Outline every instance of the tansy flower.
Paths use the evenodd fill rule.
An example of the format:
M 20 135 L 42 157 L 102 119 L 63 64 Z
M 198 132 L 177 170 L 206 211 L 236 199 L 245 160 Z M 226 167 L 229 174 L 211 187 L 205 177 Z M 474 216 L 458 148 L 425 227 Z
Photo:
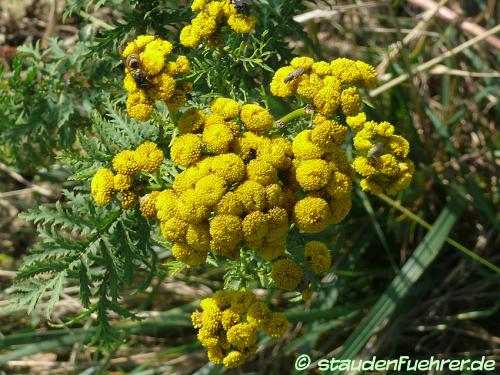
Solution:
M 192 83 L 183 83 L 178 85 L 177 85 L 175 90 L 171 97 L 167 100 L 165 102 L 169 109 L 170 110 L 175 112 L 179 110 L 187 101 L 187 95 L 192 89 Z
M 231 308 L 235 311 L 241 314 L 247 313 L 250 307 L 256 300 L 255 294 L 250 291 L 234 291 L 231 295 Z
M 159 191 L 154 191 L 149 194 L 143 197 L 143 198 L 140 203 L 140 210 L 142 214 L 145 218 L 155 218 L 157 214 L 156 204 L 156 200 L 160 193 Z
M 365 112 L 361 112 L 354 116 L 349 116 L 346 118 L 346 122 L 348 126 L 356 132 L 362 129 L 363 129 L 364 124 L 367 120 Z
M 269 163 L 263 160 L 255 159 L 250 161 L 247 165 L 246 170 L 248 180 L 257 182 L 263 186 L 266 186 L 277 182 L 277 170 Z
M 196 184 L 201 178 L 205 176 L 199 168 L 194 167 L 190 167 L 176 176 L 173 183 L 173 188 L 177 193 L 181 193 L 194 188 Z
M 145 121 L 149 119 L 154 109 L 152 100 L 149 99 L 142 90 L 137 90 L 129 95 L 126 102 L 127 113 L 128 113 L 130 117 L 140 121 Z
M 176 193 L 171 189 L 161 191 L 158 195 L 155 200 L 155 204 L 157 212 L 157 218 L 162 221 L 165 221 L 175 216 L 177 208 L 177 201 L 178 197 Z
M 113 181 L 114 190 L 121 192 L 128 190 L 132 187 L 132 176 L 118 173 L 114 176 Z
M 267 131 L 271 129 L 273 125 L 273 118 L 271 114 L 264 108 L 258 105 L 254 104 L 247 104 L 242 106 L 240 116 L 241 120 L 245 125 L 248 130 L 255 132 L 262 132 Z
M 176 86 L 175 81 L 169 74 L 162 73 L 150 78 L 151 87 L 146 90 L 150 99 L 163 101 L 165 102 L 171 99 L 175 92 Z
M 300 159 L 321 159 L 325 153 L 325 150 L 311 141 L 312 130 L 304 130 L 297 135 L 294 140 L 292 144 L 292 148 L 295 158 Z
M 327 272 L 331 265 L 331 256 L 329 251 L 327 247 L 324 243 L 317 241 L 310 241 L 305 244 L 304 255 L 305 260 L 309 265 L 311 269 L 314 273 L 322 273 Z
M 211 171 L 216 175 L 222 178 L 229 184 L 240 182 L 244 179 L 246 170 L 245 169 L 245 165 L 241 157 L 233 153 L 226 154 L 220 155 L 215 156 L 212 160 L 211 167 Z
M 240 112 L 240 105 L 235 100 L 228 98 L 217 98 L 212 102 L 211 107 L 211 111 L 220 115 L 224 120 L 232 119 L 238 116 Z
M 92 179 L 91 184 L 91 192 L 94 200 L 97 204 L 102 206 L 107 205 L 111 201 L 114 196 L 115 192 L 114 187 L 114 175 L 110 170 L 105 168 L 100 168 L 95 174 Z
M 231 351 L 228 355 L 224 357 L 223 362 L 224 366 L 228 368 L 234 368 L 239 366 L 244 362 L 245 358 L 245 356 L 239 351 Z
M 326 190 L 330 195 L 332 197 L 338 199 L 343 199 L 349 197 L 352 191 L 353 186 L 352 185 L 352 181 L 351 177 L 344 173 L 337 171 L 333 171 L 331 176 L 326 186 Z
M 207 251 L 199 251 L 188 245 L 180 243 L 175 243 L 172 247 L 172 253 L 176 259 L 188 265 L 193 266 L 197 266 L 204 263 L 206 261 Z
M 267 321 L 264 322 L 264 329 L 267 335 L 275 339 L 282 337 L 288 329 L 288 321 L 284 313 L 274 312 Z
M 182 28 L 182 29 L 179 36 L 179 40 L 182 45 L 186 47 L 192 48 L 197 47 L 200 43 L 201 39 L 201 35 L 199 33 L 199 29 L 190 24 Z
M 260 211 L 264 210 L 266 203 L 266 192 L 264 187 L 260 184 L 254 181 L 244 181 L 235 191 L 236 196 L 238 200 L 242 203 L 245 208 L 245 212 Z
M 121 206 L 125 209 L 132 208 L 135 204 L 137 200 L 137 193 L 131 190 L 126 190 L 128 191 L 121 192 L 120 201 Z
M 222 154 L 228 152 L 232 143 L 234 139 L 234 135 L 229 127 L 222 123 L 206 125 L 203 133 L 203 141 L 206 146 L 208 151 L 218 154 Z
M 312 233 L 316 233 L 322 231 L 328 226 L 330 218 L 330 210 L 328 204 L 324 199 L 317 197 L 307 197 L 297 202 L 294 208 L 294 216 L 295 222 L 299 228 L 305 232 Z
M 271 273 L 272 278 L 277 287 L 288 291 L 292 291 L 296 289 L 301 281 L 303 277 L 303 271 L 301 267 L 296 263 L 292 259 L 284 258 L 280 259 L 274 263 Z
M 230 191 L 225 194 L 221 199 L 217 205 L 215 210 L 217 214 L 227 214 L 231 215 L 240 216 L 244 214 L 245 208 L 242 202 L 239 201 L 235 193 Z
M 270 319 L 271 315 L 269 308 L 265 303 L 259 301 L 252 304 L 248 310 L 247 315 L 247 320 L 249 323 L 259 327 L 263 325 L 266 321 Z
M 296 171 L 296 176 L 297 180 L 305 191 L 310 191 L 319 190 L 327 184 L 330 177 L 331 171 L 329 166 L 327 162 L 321 159 L 312 159 L 308 160 L 302 161 Z
M 344 220 L 352 206 L 351 196 L 347 196 L 347 197 L 332 199 L 329 204 L 330 208 L 330 214 L 331 212 L 330 220 L 331 224 L 335 224 L 339 223 Z
M 228 330 L 240 322 L 240 314 L 234 310 L 230 308 L 229 308 L 222 313 L 222 325 L 223 329 L 227 331 Z
M 273 184 L 269 185 L 265 188 L 266 200 L 267 201 L 266 208 L 271 209 L 275 207 L 282 207 L 284 203 L 285 197 L 283 190 L 280 185 L 276 183 L 277 184 Z
M 210 207 L 215 206 L 220 200 L 226 191 L 226 184 L 224 179 L 215 175 L 210 175 L 200 179 L 196 184 L 195 190 L 198 194 L 200 200 L 199 203 L 204 204 Z
M 210 249 L 210 244 L 211 236 L 210 238 L 209 228 L 208 224 L 189 224 L 186 234 L 186 240 L 187 244 L 199 252 L 208 252 Z
M 257 338 L 258 329 L 252 324 L 243 322 L 244 323 L 239 323 L 231 327 L 227 332 L 227 338 L 229 343 L 240 349 L 244 349 L 252 346 L 256 344 Z
M 341 145 L 344 141 L 347 134 L 347 129 L 345 126 L 341 125 L 334 120 L 329 120 L 320 114 L 314 115 L 314 122 L 315 126 L 311 133 L 310 138 L 313 143 L 325 149 L 329 148 L 335 145 Z
M 125 175 L 131 176 L 139 170 L 140 166 L 137 160 L 137 156 L 135 151 L 129 150 L 123 150 L 114 156 L 112 161 L 113 169 L 119 173 Z
M 228 17 L 227 23 L 235 32 L 240 33 L 247 33 L 254 29 L 257 21 L 254 16 L 247 16 L 240 14 L 233 14 Z
M 309 57 L 295 57 L 291 60 L 290 65 L 294 68 L 303 68 L 307 70 L 311 69 L 314 63 L 314 59 L 313 59 Z
M 305 74 L 298 78 L 297 95 L 310 99 L 313 99 L 320 89 L 324 87 L 323 81 L 318 75 L 314 73 L 310 75 Z
M 160 223 L 160 229 L 163 237 L 168 241 L 172 243 L 180 243 L 185 241 L 186 234 L 189 224 L 186 222 L 176 217 L 173 217 L 169 219 Z
M 341 106 L 343 113 L 347 116 L 355 116 L 360 112 L 362 104 L 362 99 L 357 89 L 353 87 L 350 87 L 342 91 L 341 98 Z
M 318 75 L 318 76 L 323 77 L 331 74 L 331 69 L 330 64 L 324 61 L 320 61 L 318 62 L 314 62 L 312 66 L 312 72 Z
M 207 219 L 210 213 L 210 209 L 208 205 L 203 204 L 201 200 L 202 196 L 199 191 L 193 190 L 187 190 L 179 196 L 177 203 L 177 212 L 180 218 L 186 222 L 195 224 L 200 223 Z
M 158 170 L 164 161 L 164 157 L 163 152 L 156 143 L 147 141 L 137 147 L 135 151 L 135 156 L 140 170 L 148 173 L 152 173 Z
M 292 80 L 288 82 L 285 82 L 285 79 L 296 69 L 290 66 L 286 66 L 278 69 L 275 73 L 270 84 L 270 88 L 271 92 L 274 96 L 282 97 L 286 97 L 290 96 L 294 94 L 297 88 L 297 84 L 298 84 L 297 80 Z
M 268 229 L 268 223 L 267 216 L 263 212 L 255 211 L 250 213 L 243 219 L 242 226 L 244 237 L 246 241 L 256 241 L 262 239 L 267 235 Z
M 210 222 L 210 234 L 212 238 L 211 245 L 212 250 L 220 254 L 229 258 L 233 258 L 237 256 L 239 252 L 236 248 L 242 239 L 243 238 L 242 227 L 242 221 L 238 216 L 232 215 L 227 215 L 216 215 Z
M 202 110 L 195 108 L 191 108 L 183 113 L 179 119 L 178 124 L 179 134 L 191 133 L 196 133 L 200 131 L 203 127 L 205 119 L 205 115 Z
M 172 161 L 176 164 L 187 167 L 194 164 L 201 159 L 202 151 L 202 145 L 201 140 L 198 135 L 192 134 L 185 134 L 178 137 L 174 142 L 171 148 L 170 152 Z

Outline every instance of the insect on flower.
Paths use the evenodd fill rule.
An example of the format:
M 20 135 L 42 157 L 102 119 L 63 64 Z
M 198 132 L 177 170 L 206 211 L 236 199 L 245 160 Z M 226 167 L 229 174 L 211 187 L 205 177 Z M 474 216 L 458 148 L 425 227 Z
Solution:
M 250 12 L 251 2 L 252 4 L 251 0 L 230 0 L 230 2 L 234 7 L 236 9 L 237 13 L 240 13 L 246 16 L 249 16 Z
M 149 77 L 143 69 L 142 64 L 140 58 L 138 54 L 131 54 L 126 58 L 125 63 L 126 68 L 136 83 L 138 87 L 142 89 L 146 89 L 150 87 Z
M 293 71 L 284 79 L 284 83 L 289 83 L 289 82 L 298 78 L 303 74 L 304 74 L 305 70 L 303 67 L 299 67 Z

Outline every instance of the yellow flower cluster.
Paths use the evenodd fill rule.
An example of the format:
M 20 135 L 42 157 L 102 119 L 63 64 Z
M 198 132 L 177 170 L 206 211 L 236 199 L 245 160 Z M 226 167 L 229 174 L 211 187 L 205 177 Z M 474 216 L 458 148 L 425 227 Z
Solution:
M 219 45 L 222 41 L 222 36 L 218 31 L 225 22 L 233 31 L 240 33 L 247 33 L 254 29 L 256 24 L 256 18 L 251 15 L 247 15 L 238 10 L 229 0 L 223 0 L 219 1 L 211 0 L 194 0 L 191 6 L 192 11 L 197 13 L 196 17 L 191 22 L 191 23 L 183 28 L 180 33 L 180 43 L 186 47 L 195 48 L 205 40 L 209 46 L 213 47 Z
M 91 191 L 94 201 L 99 205 L 105 205 L 109 204 L 116 194 L 120 192 L 120 203 L 123 208 L 130 208 L 134 206 L 138 198 L 134 183 L 134 175 L 138 172 L 152 173 L 159 169 L 164 160 L 163 152 L 154 142 L 146 141 L 134 150 L 124 150 L 115 155 L 112 161 L 113 171 L 106 168 L 99 169 L 93 177 L 91 183 Z M 149 218 L 157 216 L 154 201 L 159 193 L 153 192 L 143 198 L 140 208 L 144 216 Z
M 175 177 L 173 188 L 161 192 L 156 201 L 157 214 L 163 236 L 173 244 L 172 251 L 175 258 L 193 267 L 205 262 L 208 252 L 212 251 L 222 256 L 233 259 L 238 257 L 240 248 L 245 245 L 251 248 L 260 256 L 269 261 L 283 255 L 290 223 L 289 219 L 294 200 L 292 191 L 282 187 L 278 174 L 289 170 L 292 165 L 292 143 L 283 137 L 265 135 L 273 127 L 274 119 L 266 109 L 256 104 L 241 105 L 234 100 L 227 98 L 217 98 L 211 104 L 209 113 L 193 108 L 186 111 L 179 117 L 178 126 L 180 135 L 174 141 L 171 147 L 171 160 L 186 169 Z
M 201 311 L 195 311 L 192 315 L 192 323 L 194 328 L 198 330 L 197 338 L 208 351 L 208 359 L 215 364 L 222 364 L 229 369 L 242 365 L 246 358 L 254 354 L 257 349 L 256 343 L 259 331 L 263 330 L 267 336 L 276 339 L 284 335 L 288 328 L 288 321 L 283 313 L 271 312 L 269 308 L 265 303 L 258 301 L 253 293 L 249 291 L 241 291 L 228 290 L 224 291 L 218 291 L 210 298 L 203 299 L 200 304 Z
M 325 117 L 329 118 L 340 111 L 346 116 L 356 116 L 361 112 L 362 104 L 362 98 L 359 88 L 369 88 L 376 82 L 376 72 L 374 67 L 361 61 L 355 61 L 345 58 L 335 59 L 329 63 L 324 61 L 315 62 L 311 57 L 295 57 L 288 66 L 282 67 L 276 71 L 271 83 L 270 88 L 273 95 L 281 97 L 296 95 L 302 97 L 313 104 L 316 111 Z
M 392 196 L 410 185 L 414 171 L 414 163 L 407 157 L 409 152 L 409 143 L 404 137 L 394 134 L 395 131 L 394 126 L 387 122 L 377 123 L 373 121 L 368 121 L 363 124 L 363 129 L 356 133 L 353 141 L 355 149 L 367 156 L 359 156 L 354 160 L 353 165 L 357 173 L 363 177 L 360 183 L 362 189 L 375 194 L 386 193 Z
M 191 85 L 186 83 L 176 84 L 175 78 L 189 73 L 191 69 L 189 61 L 186 56 L 180 55 L 174 60 L 167 61 L 170 56 L 173 48 L 171 43 L 151 35 L 140 35 L 133 41 L 129 42 L 123 51 L 122 56 L 126 66 L 125 70 L 124 87 L 128 94 L 126 105 L 128 114 L 133 118 L 142 121 L 149 119 L 154 109 L 155 100 L 164 101 L 171 110 L 176 111 L 187 101 L 187 95 L 191 90 Z

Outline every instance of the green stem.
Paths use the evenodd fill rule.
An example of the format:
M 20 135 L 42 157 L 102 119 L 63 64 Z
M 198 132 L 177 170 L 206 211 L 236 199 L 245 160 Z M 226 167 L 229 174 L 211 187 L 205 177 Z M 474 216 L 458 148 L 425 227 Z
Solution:
M 165 187 L 161 184 L 149 184 L 145 189 L 146 192 L 159 191 L 163 190 L 164 188 Z
M 305 115 L 308 114 L 306 110 L 306 107 L 302 107 L 302 108 L 297 109 L 287 114 L 277 121 L 277 123 L 286 123 L 291 121 L 297 118 Z
M 432 225 L 413 213 L 409 210 L 400 204 L 384 194 L 377 194 L 378 197 L 388 204 L 401 212 L 414 221 L 427 229 L 431 229 Z M 445 241 L 468 256 L 478 262 L 489 268 L 497 273 L 500 273 L 500 268 L 483 258 L 451 238 L 447 237 Z

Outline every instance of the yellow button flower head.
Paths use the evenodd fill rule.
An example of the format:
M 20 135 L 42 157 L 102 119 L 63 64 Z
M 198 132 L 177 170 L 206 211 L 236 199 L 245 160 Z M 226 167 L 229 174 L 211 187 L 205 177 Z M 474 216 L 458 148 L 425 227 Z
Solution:
M 153 100 L 159 100 L 165 102 L 171 100 L 175 92 L 176 86 L 175 81 L 170 75 L 163 73 L 157 75 L 150 79 L 151 87 L 147 91 L 149 97 Z
M 203 204 L 202 196 L 199 191 L 193 190 L 187 190 L 179 196 L 177 203 L 177 211 L 180 218 L 186 222 L 195 224 L 200 223 L 208 219 L 210 213 L 210 209 L 207 205 Z
M 231 352 L 227 354 L 228 355 L 224 357 L 223 362 L 224 366 L 228 368 L 234 368 L 239 366 L 244 362 L 245 358 L 244 354 L 239 351 L 231 351 Z
M 286 236 L 289 226 L 288 213 L 284 208 L 278 207 L 274 207 L 267 212 L 267 216 L 269 224 L 269 236 Z
M 177 193 L 181 193 L 194 188 L 196 184 L 201 178 L 205 176 L 199 168 L 194 167 L 190 167 L 176 176 L 173 185 L 174 189 Z
M 257 301 L 254 293 L 250 291 L 234 291 L 231 295 L 231 308 L 235 311 L 241 314 L 245 314 L 253 303 Z
M 306 191 L 312 191 L 319 190 L 327 185 L 330 178 L 331 171 L 329 165 L 325 160 L 319 159 L 312 159 L 301 162 L 296 171 L 296 176 L 297 180 L 302 187 Z
M 215 175 L 209 175 L 202 178 L 196 183 L 195 190 L 199 196 L 199 203 L 212 207 L 218 204 L 222 197 L 226 191 L 226 183 L 224 179 Z
M 234 140 L 234 136 L 231 130 L 228 126 L 223 123 L 214 124 L 206 125 L 203 134 L 203 141 L 206 146 L 208 151 L 218 154 L 227 153 L 229 150 L 231 145 Z
M 222 325 L 223 329 L 227 331 L 228 330 L 232 327 L 239 323 L 240 323 L 240 314 L 230 308 L 229 308 L 222 313 Z
M 249 323 L 243 322 L 244 323 L 239 323 L 231 327 L 227 332 L 227 338 L 229 343 L 240 349 L 248 348 L 256 344 L 258 331 L 255 326 Z
M 241 202 L 238 199 L 234 192 L 227 192 L 221 199 L 217 205 L 215 210 L 217 214 L 228 214 L 232 215 L 239 216 L 243 215 L 245 208 Z
M 133 41 L 129 42 L 125 48 L 122 53 L 122 56 L 125 58 L 132 54 L 138 54 L 143 51 L 145 46 L 157 38 L 153 35 L 140 35 Z
M 213 250 L 226 257 L 231 258 L 238 256 L 239 252 L 236 248 L 243 238 L 242 227 L 242 220 L 238 216 L 232 215 L 217 215 L 210 221 L 210 234 L 212 237 L 211 245 Z
M 145 121 L 150 118 L 154 108 L 153 103 L 145 94 L 142 90 L 137 90 L 129 95 L 127 99 L 126 104 L 127 111 L 130 117 L 140 121 Z
M 358 83 L 363 80 L 360 72 L 356 66 L 354 61 L 346 58 L 339 58 L 334 60 L 330 64 L 331 72 L 339 78 L 343 84 L 354 84 Z
M 233 14 L 228 17 L 227 23 L 235 32 L 240 33 L 248 33 L 254 29 L 257 21 L 254 16 L 247 16 L 240 14 Z
M 105 168 L 100 168 L 93 177 L 91 183 L 91 190 L 94 201 L 99 205 L 103 206 L 110 203 L 115 194 L 114 185 L 114 175 L 110 170 Z
M 233 153 L 227 153 L 229 154 L 218 155 L 213 158 L 211 166 L 211 170 L 215 175 L 220 177 L 224 179 L 227 184 L 231 184 L 235 183 L 240 182 L 244 179 L 246 170 L 245 169 L 245 165 L 241 157 Z
M 348 197 L 339 198 L 333 199 L 330 202 L 331 220 L 331 224 L 335 224 L 339 223 L 344 220 L 350 211 L 352 206 L 352 201 L 349 195 Z
M 294 208 L 294 216 L 295 222 L 299 228 L 305 232 L 312 233 L 320 232 L 328 226 L 330 218 L 330 210 L 328 204 L 324 199 L 317 197 L 307 197 L 297 202 Z
M 171 111 L 175 112 L 179 110 L 187 101 L 187 95 L 192 89 L 192 83 L 182 83 L 177 85 L 172 97 L 165 101 L 166 104 Z
M 122 208 L 126 209 L 131 208 L 136 204 L 137 200 L 137 193 L 131 190 L 127 190 L 127 191 L 122 192 L 120 198 L 120 203 L 122 207 Z
M 350 87 L 342 91 L 341 98 L 341 106 L 343 113 L 347 116 L 355 116 L 360 112 L 362 104 L 362 99 L 357 89 L 353 87 Z
M 190 24 L 186 26 L 182 29 L 180 33 L 179 40 L 182 45 L 186 47 L 192 48 L 197 47 L 200 43 L 201 39 L 201 35 L 199 33 L 199 29 Z
M 248 130 L 255 132 L 263 132 L 268 131 L 272 128 L 273 124 L 273 118 L 268 110 L 256 104 L 247 104 L 242 106 L 240 116 L 241 120 L 245 125 Z
M 208 2 L 210 2 L 210 0 L 193 0 L 193 2 L 191 6 L 191 10 L 194 12 L 198 12 L 204 9 Z
M 344 141 L 347 134 L 347 128 L 334 120 L 329 120 L 321 114 L 316 114 L 313 119 L 315 126 L 311 133 L 310 137 L 312 142 L 324 149 L 327 149 L 335 145 L 341 145 Z
M 266 236 L 263 241 L 261 247 L 255 249 L 257 254 L 261 256 L 265 261 L 271 261 L 276 259 L 284 255 L 286 246 L 286 237 L 278 237 L 274 236 Z
M 117 174 L 114 177 L 113 182 L 114 190 L 122 192 L 126 190 L 129 190 L 132 186 L 132 176 L 129 175 Z
M 331 74 L 331 67 L 329 63 L 324 61 L 320 61 L 318 62 L 314 62 L 312 66 L 312 72 L 316 74 L 321 77 L 323 77 Z
M 142 214 L 145 218 L 154 218 L 157 216 L 156 201 L 156 200 L 160 193 L 159 191 L 153 191 L 153 192 L 143 197 L 143 198 L 140 203 L 140 210 Z
M 123 150 L 114 156 L 112 163 L 114 170 L 123 175 L 131 176 L 139 170 L 140 166 L 137 160 L 136 152 L 131 150 Z
M 156 143 L 150 141 L 146 141 L 140 145 L 136 148 L 135 153 L 136 159 L 139 166 L 139 169 L 147 173 L 152 173 L 158 170 L 164 161 L 164 156 L 163 152 Z
M 286 78 L 296 69 L 290 66 L 286 66 L 278 69 L 275 73 L 272 79 L 270 86 L 271 93 L 275 96 L 282 97 L 286 97 L 290 96 L 294 94 L 297 88 L 297 84 L 298 84 L 297 80 L 292 80 L 288 82 L 285 82 Z
M 191 133 L 197 133 L 203 128 L 205 120 L 205 115 L 202 110 L 195 108 L 191 108 L 184 112 L 179 119 L 178 126 L 179 132 L 180 134 Z
M 257 241 L 264 238 L 268 232 L 268 223 L 267 216 L 262 212 L 258 211 L 254 211 L 249 214 L 243 219 L 242 226 L 244 237 L 246 241 Z
M 277 170 L 269 163 L 263 160 L 255 159 L 249 162 L 246 169 L 247 175 L 248 180 L 257 182 L 263 186 L 265 186 L 276 183 L 278 179 L 277 174 Z
M 287 139 L 283 137 L 279 136 L 271 137 L 271 143 L 268 145 L 264 145 L 258 155 L 259 159 L 263 160 L 269 163 L 274 167 L 279 170 L 286 170 L 290 168 L 291 164 L 291 160 L 293 156 L 292 146 L 291 142 Z
M 309 57 L 295 57 L 291 60 L 290 64 L 293 68 L 297 69 L 298 68 L 303 68 L 307 70 L 311 69 L 314 63 L 314 59 L 313 59 Z
M 177 212 L 176 211 L 178 195 L 171 189 L 167 189 L 160 192 L 160 194 L 156 197 L 155 204 L 157 212 L 157 218 L 162 221 L 165 221 L 176 216 Z
M 123 84 L 124 88 L 129 94 L 134 92 L 138 90 L 138 87 L 134 79 L 133 78 L 130 74 L 126 74 L 124 78 Z
M 357 60 L 359 61 L 354 62 L 356 67 L 360 73 L 362 78 L 362 84 L 366 89 L 373 87 L 376 82 L 377 76 L 376 70 L 373 66 L 362 61 Z
M 232 99 L 228 98 L 216 98 L 211 104 L 211 110 L 212 112 L 220 115 L 224 120 L 232 119 L 238 116 L 241 108 L 238 102 Z
M 393 135 L 388 139 L 389 147 L 394 154 L 395 155 L 400 158 L 406 158 L 410 150 L 409 142 L 404 138 L 401 136 L 395 135 Z
M 326 190 L 330 195 L 332 197 L 338 199 L 343 199 L 349 197 L 352 191 L 353 186 L 352 185 L 352 181 L 351 177 L 344 173 L 338 171 L 334 171 L 331 176 L 326 186 Z
M 266 203 L 266 208 L 271 209 L 275 207 L 281 207 L 284 205 L 285 195 L 280 185 L 276 183 L 277 184 L 272 184 L 267 186 L 265 190 L 267 205 Z
M 162 221 L 160 225 L 160 229 L 163 237 L 168 241 L 172 243 L 181 242 L 185 241 L 186 234 L 189 224 L 186 222 L 176 217 L 173 217 L 165 221 Z
M 206 260 L 207 255 L 208 251 L 198 251 L 188 245 L 180 243 L 175 243 L 172 247 L 172 253 L 176 259 L 190 266 L 197 266 L 203 264 Z
M 247 320 L 249 323 L 259 327 L 263 325 L 267 321 L 271 318 L 271 312 L 268 306 L 263 302 L 258 301 L 251 305 L 248 311 L 247 316 Z
M 206 37 L 214 33 L 217 27 L 216 22 L 216 17 L 211 17 L 208 13 L 200 12 L 192 21 L 191 23 L 196 33 L 201 37 Z
M 209 228 L 208 224 L 189 224 L 186 234 L 186 240 L 187 244 L 193 248 L 198 252 L 203 252 L 201 251 L 208 252 L 210 249 L 210 244 L 211 236 L 210 238 Z
M 313 99 L 320 89 L 322 89 L 324 85 L 322 79 L 316 74 L 314 73 L 310 75 L 305 74 L 301 76 L 298 80 L 297 93 L 298 95 L 309 99 Z
M 245 211 L 249 213 L 255 211 L 261 211 L 265 209 L 266 203 L 266 192 L 264 187 L 260 184 L 254 181 L 244 181 L 235 191 L 236 196 L 239 201 L 244 205 Z
M 310 241 L 305 244 L 304 254 L 304 258 L 311 268 L 314 273 L 323 273 L 329 270 L 331 263 L 331 256 L 327 246 L 323 243 L 319 241 Z
M 323 81 L 324 86 L 320 89 L 314 97 L 314 104 L 318 111 L 322 114 L 327 117 L 331 117 L 335 112 L 340 105 L 341 91 L 341 83 L 337 78 L 332 76 L 327 76 Z
M 363 129 L 364 124 L 367 120 L 365 112 L 361 112 L 354 116 L 349 116 L 346 118 L 346 122 L 348 126 L 356 132 L 362 129 Z
M 308 159 L 321 159 L 325 153 L 325 149 L 324 149 L 311 141 L 312 130 L 304 130 L 297 135 L 294 140 L 292 144 L 292 148 L 295 158 L 307 160 Z
M 282 258 L 284 259 L 280 259 L 274 263 L 271 273 L 272 278 L 277 287 L 288 291 L 292 291 L 296 289 L 301 281 L 303 277 L 303 270 L 297 263 L 292 260 L 287 258 Z
M 171 148 L 171 158 L 174 163 L 186 167 L 191 166 L 197 162 L 201 159 L 202 151 L 202 145 L 200 137 L 194 134 L 185 134 L 178 137 L 174 142 Z
M 284 313 L 276 312 L 271 314 L 270 319 L 264 322 L 264 329 L 267 335 L 275 339 L 282 337 L 286 333 L 288 329 L 288 321 Z

